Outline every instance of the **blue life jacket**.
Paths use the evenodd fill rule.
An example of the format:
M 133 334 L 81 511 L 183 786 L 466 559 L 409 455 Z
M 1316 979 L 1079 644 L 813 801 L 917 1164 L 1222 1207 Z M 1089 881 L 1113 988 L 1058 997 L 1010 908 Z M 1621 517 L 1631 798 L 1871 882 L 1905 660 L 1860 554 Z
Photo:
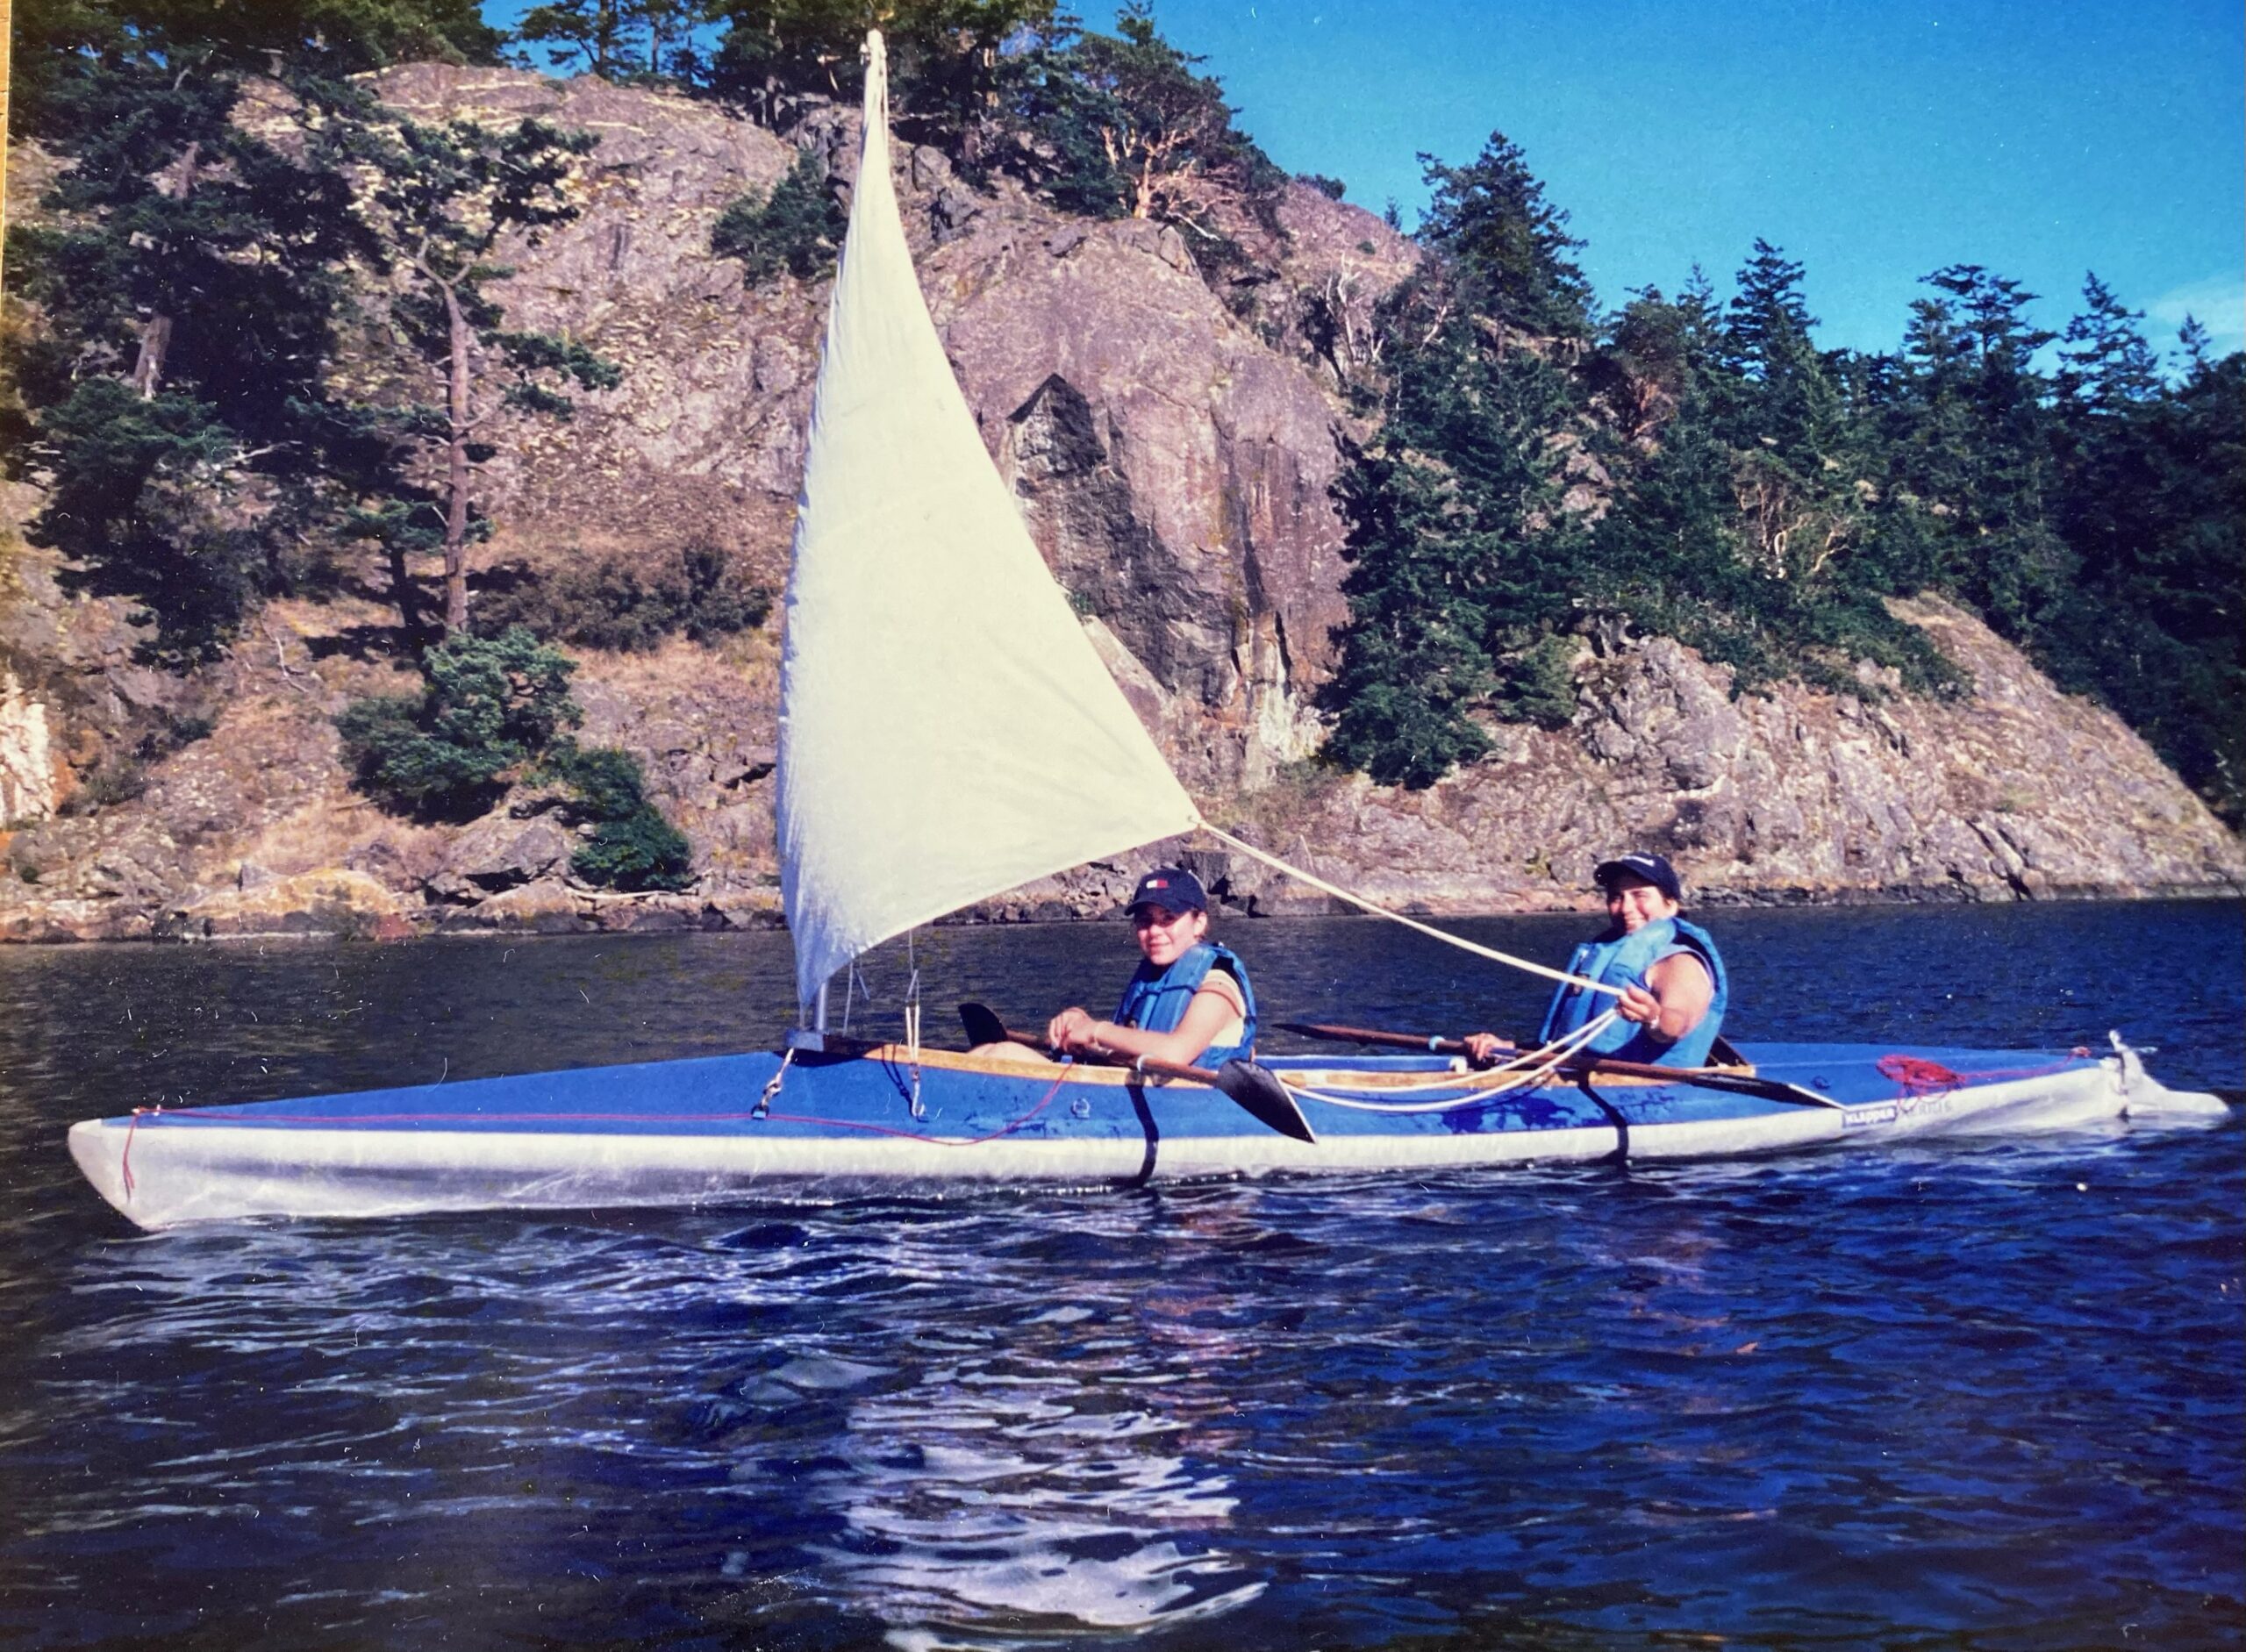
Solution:
M 1186 950 L 1166 969 L 1157 970 L 1149 962 L 1142 962 L 1127 983 L 1112 1020 L 1119 1026 L 1156 1032 L 1175 1031 L 1193 997 L 1213 968 L 1223 967 L 1239 985 L 1245 1006 L 1243 1035 L 1237 1044 L 1212 1045 L 1198 1058 L 1195 1064 L 1213 1069 L 1230 1058 L 1252 1058 L 1257 1027 L 1255 1000 L 1243 962 L 1221 944 L 1202 941 Z
M 1710 1006 L 1699 1023 L 1673 1043 L 1662 1042 L 1647 1026 L 1618 1019 L 1590 1044 L 1589 1051 L 1636 1062 L 1687 1066 L 1703 1065 L 1719 1033 L 1727 1005 L 1727 976 L 1713 939 L 1698 926 L 1680 919 L 1655 919 L 1632 933 L 1604 934 L 1577 948 L 1567 972 L 1613 986 L 1645 986 L 1647 971 L 1663 957 L 1681 949 L 1698 956 L 1709 970 L 1713 988 Z M 1546 1043 L 1581 1026 L 1612 1005 L 1612 998 L 1563 982 L 1554 995 L 1538 1040 Z

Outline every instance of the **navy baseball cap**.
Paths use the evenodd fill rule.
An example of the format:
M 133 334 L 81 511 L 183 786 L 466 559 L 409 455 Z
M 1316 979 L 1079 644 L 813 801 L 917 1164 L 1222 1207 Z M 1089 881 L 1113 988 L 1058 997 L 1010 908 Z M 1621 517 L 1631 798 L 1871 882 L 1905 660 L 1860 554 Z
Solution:
M 1177 867 L 1159 867 L 1141 876 L 1127 905 L 1127 912 L 1145 905 L 1158 905 L 1174 912 L 1207 910 L 1207 895 L 1195 874 Z
M 1633 874 L 1657 889 L 1672 902 L 1681 901 L 1681 882 L 1670 862 L 1660 855 L 1635 852 L 1599 863 L 1593 874 L 1593 882 L 1603 890 L 1608 888 L 1619 874 Z

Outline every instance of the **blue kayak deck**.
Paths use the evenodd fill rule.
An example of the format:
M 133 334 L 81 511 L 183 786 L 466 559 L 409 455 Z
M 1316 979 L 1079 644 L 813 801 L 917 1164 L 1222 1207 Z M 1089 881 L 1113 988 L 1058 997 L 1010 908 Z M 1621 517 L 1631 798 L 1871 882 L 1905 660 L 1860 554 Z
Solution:
M 950 1140 L 1000 1131 L 1017 1135 L 1099 1134 L 1144 1128 L 1141 1105 L 1151 1107 L 1163 1131 L 1232 1134 L 1258 1128 L 1225 1097 L 1199 1086 L 1161 1083 L 1137 1091 L 1117 1069 L 1012 1066 L 925 1050 L 918 1069 L 898 1053 L 795 1055 L 783 1075 L 781 1056 L 770 1052 L 580 1069 L 302 1098 L 139 1112 L 139 1129 L 224 1125 L 277 1130 L 446 1131 L 633 1135 L 801 1135 L 865 1130 Z M 1540 1084 L 1472 1101 L 1473 1083 L 1441 1056 L 1290 1054 L 1262 1062 L 1289 1082 L 1389 1108 L 1449 1102 L 1441 1112 L 1358 1111 L 1305 1099 L 1320 1134 L 1537 1131 L 1600 1126 L 1619 1112 L 1634 1124 L 1757 1117 L 1810 1105 L 1690 1084 L 1598 1077 L 1590 1094 L 1571 1081 Z M 2093 1067 L 2096 1059 L 2073 1052 L 1889 1048 L 1879 1045 L 1743 1045 L 1758 1076 L 1792 1083 L 1850 1107 Z M 1899 1057 L 1915 1064 L 1902 1079 L 1879 1070 Z

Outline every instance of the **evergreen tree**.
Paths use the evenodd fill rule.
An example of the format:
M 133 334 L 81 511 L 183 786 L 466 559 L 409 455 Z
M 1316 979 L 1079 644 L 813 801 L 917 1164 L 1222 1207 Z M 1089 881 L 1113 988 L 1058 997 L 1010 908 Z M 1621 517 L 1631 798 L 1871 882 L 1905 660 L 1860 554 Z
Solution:
M 192 80 L 264 76 L 291 87 L 336 86 L 347 77 L 399 61 L 428 60 L 477 63 L 496 61 L 502 36 L 483 22 L 476 0 L 262 0 L 255 4 L 232 4 L 224 0 L 15 0 L 10 121 L 11 131 L 52 141 L 85 132 L 91 112 L 76 100 L 113 77 L 138 78 L 150 69 L 155 82 L 184 86 Z
M 10 462 L 49 489 L 32 536 L 63 551 L 77 576 L 96 589 L 139 597 L 154 656 L 182 664 L 217 650 L 259 596 L 283 583 L 318 467 L 304 412 L 319 403 L 347 260 L 369 250 L 343 169 L 368 101 L 345 77 L 404 54 L 488 56 L 496 39 L 463 0 L 397 0 L 354 6 L 32 0 L 19 8 L 14 122 L 72 162 L 46 197 L 54 227 L 11 231 L 12 261 L 42 318 L 39 340 L 18 369 L 30 418 Z M 234 118 L 248 78 L 277 82 L 297 104 L 302 144 L 284 155 Z
M 2057 526 L 2079 565 L 2068 601 L 2047 628 L 2038 656 L 2064 686 L 2099 697 L 2128 719 L 2228 821 L 2246 820 L 2246 733 L 2238 710 L 2246 701 L 2246 613 L 2242 613 L 2241 574 L 2246 564 L 2246 355 L 2210 362 L 2202 352 L 2182 384 L 2171 390 L 2157 377 L 2152 353 L 2128 311 L 2093 276 L 2085 286 L 2086 310 L 2068 330 L 2057 412 L 2066 426 Z
M 2187 375 L 2197 375 L 2214 362 L 2211 335 L 2207 328 L 2192 315 L 2187 313 L 2179 329 L 2178 339 L 2178 353 L 2183 356 Z
M 724 28 L 702 77 L 707 89 L 752 111 L 764 123 L 779 128 L 805 97 L 855 98 L 862 86 L 861 51 L 869 25 L 882 28 L 891 70 L 892 114 L 906 127 L 925 126 L 927 138 L 955 142 L 981 123 L 998 83 L 1002 50 L 1016 36 L 1049 25 L 1055 18 L 1052 0 L 884 0 L 870 7 L 862 0 L 712 0 L 707 15 Z
M 400 339 L 443 387 L 444 403 L 361 407 L 334 432 L 333 451 L 357 462 L 345 472 L 360 497 L 348 531 L 387 547 L 402 623 L 410 635 L 418 631 L 418 599 L 409 559 L 430 554 L 442 557 L 443 630 L 455 634 L 468 624 L 467 548 L 490 531 L 475 500 L 476 468 L 490 454 L 488 420 L 497 408 L 478 389 L 495 375 L 504 383 L 496 405 L 560 418 L 569 418 L 574 405 L 562 386 L 605 390 L 619 382 L 619 370 L 575 339 L 508 329 L 489 285 L 512 272 L 490 258 L 503 233 L 566 221 L 576 213 L 561 190 L 571 158 L 589 153 L 597 140 L 527 119 L 502 132 L 459 120 L 440 128 L 398 118 L 377 153 L 371 203 L 383 252 L 403 282 L 389 306 Z M 418 481 L 409 458 L 417 448 L 434 461 L 440 481 Z
M 363 243 L 342 180 L 328 167 L 325 132 L 315 127 L 302 161 L 284 157 L 233 122 L 241 77 L 201 61 L 180 69 L 154 56 L 157 40 L 125 34 L 111 62 L 35 72 L 34 116 L 51 145 L 74 163 L 46 194 L 53 227 L 13 230 L 11 265 L 44 320 L 39 360 L 25 364 L 32 420 L 11 468 L 45 483 L 49 497 L 30 528 L 34 541 L 55 547 L 92 589 L 139 597 L 153 656 L 183 664 L 217 649 L 260 593 L 277 582 L 280 540 L 262 530 L 276 492 L 301 463 L 291 406 L 317 390 L 344 256 Z
M 526 11 L 515 25 L 518 40 L 544 48 L 549 66 L 611 78 L 640 65 L 645 21 L 629 0 L 547 0 Z
M 516 25 L 515 39 L 542 49 L 548 67 L 619 80 L 690 70 L 696 65 L 690 38 L 700 9 L 676 0 L 546 0 L 525 11 Z
M 1758 237 L 1751 260 L 1739 273 L 1706 387 L 1719 429 L 1735 454 L 1734 481 L 1742 547 L 1751 563 L 1770 579 L 1799 583 L 1825 581 L 1835 559 L 1851 554 L 1861 540 L 1864 501 L 1858 486 L 1868 462 L 1834 369 L 1813 341 L 1814 320 L 1799 290 L 1804 270 Z
M 1766 381 L 1782 375 L 1800 358 L 1818 322 L 1808 314 L 1801 287 L 1805 267 L 1785 259 L 1778 249 L 1757 237 L 1751 257 L 1735 278 L 1735 294 L 1727 305 L 1722 335 L 1725 364 L 1743 376 Z
M 633 756 L 616 747 L 583 747 L 566 737 L 557 740 L 539 767 L 538 776 L 569 786 L 575 797 L 561 812 L 566 823 L 591 828 L 585 842 L 573 855 L 570 869 L 589 883 L 633 891 L 682 889 L 691 881 L 690 850 L 686 838 L 667 821 L 647 796 L 642 767 Z
M 1284 176 L 1234 123 L 1220 82 L 1199 73 L 1200 60 L 1161 38 L 1148 11 L 1134 3 L 1119 13 L 1114 35 L 1080 31 L 1065 19 L 1042 31 L 1031 48 L 1011 55 L 1001 69 L 1000 98 L 1012 131 L 1011 140 L 985 144 L 989 164 L 1016 173 L 1063 209 L 1095 217 L 1145 218 L 1179 225 L 1205 270 L 1238 265 L 1243 258 L 1221 226 L 1219 207 L 1229 197 L 1268 219 Z
M 2071 319 L 2064 333 L 2056 389 L 2061 398 L 2095 416 L 2116 414 L 2158 397 L 2164 387 L 2157 357 L 2138 326 L 2143 312 L 2128 311 L 2092 271 L 2085 277 L 2083 311 Z
M 1469 318 L 1453 318 L 1422 346 L 1399 353 L 1386 418 L 1377 441 L 1359 451 L 1337 490 L 1349 529 L 1345 589 L 1352 616 L 1327 704 L 1338 713 L 1326 754 L 1384 783 L 1423 787 L 1489 748 L 1474 712 L 1558 726 L 1574 712 L 1573 686 L 1565 671 L 1582 529 L 1563 505 L 1566 445 L 1559 440 L 1573 410 L 1573 393 L 1563 372 L 1523 349 L 1496 349 Z M 1406 336 L 1428 319 L 1422 312 L 1402 319 Z
M 590 883 L 630 890 L 683 888 L 691 876 L 690 845 L 647 798 L 640 764 L 619 747 L 583 747 L 562 731 L 582 722 L 583 712 L 568 690 L 576 663 L 520 626 L 489 638 L 456 633 L 423 655 L 424 689 L 416 696 L 373 697 L 354 702 L 335 719 L 360 789 L 390 810 L 426 821 L 467 821 L 490 810 L 512 785 L 561 785 L 565 795 L 547 800 L 569 826 L 591 828 L 572 858 L 571 869 Z
M 728 205 L 712 227 L 711 252 L 740 261 L 747 286 L 761 286 L 785 271 L 802 280 L 812 280 L 831 269 L 847 231 L 847 220 L 814 160 L 806 154 L 764 197 L 743 196 Z
M 1586 375 L 1603 398 L 1618 435 L 1627 443 L 1647 439 L 1676 411 L 1689 386 L 1704 375 L 1710 363 L 1718 325 L 1708 283 L 1698 274 L 1674 302 L 1665 298 L 1657 288 L 1641 289 L 1620 311 L 1609 318 L 1599 347 L 1586 364 Z
M 423 655 L 425 690 L 417 697 L 384 697 L 355 701 L 336 719 L 361 788 L 394 810 L 426 819 L 469 820 L 485 811 L 563 729 L 581 722 L 583 712 L 568 693 L 576 662 L 518 626 L 492 640 L 457 633 Z
M 1917 561 L 1930 582 L 1963 598 L 2011 639 L 2032 643 L 2068 597 L 2075 561 L 2049 521 L 2055 458 L 2048 382 L 2033 368 L 2032 356 L 2056 335 L 2028 323 L 2024 311 L 2035 295 L 1978 266 L 1951 266 L 1925 278 L 1939 296 L 1914 302 L 1897 397 L 1885 411 L 1891 471 L 1886 484 L 1909 496 L 1916 508 L 1906 532 L 1909 551 L 1891 550 L 1888 560 L 1899 567 Z
M 1419 240 L 1440 253 L 1458 282 L 1460 305 L 1508 329 L 1541 337 L 1580 339 L 1590 335 L 1592 289 L 1570 255 L 1584 243 L 1566 232 L 1569 214 L 1549 204 L 1519 147 L 1499 132 L 1493 132 L 1480 156 L 1464 167 L 1448 167 L 1427 154 L 1419 156 L 1432 197 L 1419 228 Z
M 1856 487 L 1845 468 L 1805 476 L 1758 440 L 1739 447 L 1738 386 L 1713 369 L 1693 377 L 1653 453 L 1627 468 L 1611 507 L 1592 531 L 1584 586 L 1585 604 L 1614 613 L 1642 633 L 1675 637 L 1712 661 L 1734 667 L 1735 690 L 1792 677 L 1852 694 L 1864 691 L 1855 668 L 1863 661 L 1896 669 L 1910 689 L 1949 691 L 1963 680 L 1918 629 L 1893 618 L 1879 599 L 1889 588 L 1854 552 Z M 1775 521 L 1790 523 L 1772 546 Z

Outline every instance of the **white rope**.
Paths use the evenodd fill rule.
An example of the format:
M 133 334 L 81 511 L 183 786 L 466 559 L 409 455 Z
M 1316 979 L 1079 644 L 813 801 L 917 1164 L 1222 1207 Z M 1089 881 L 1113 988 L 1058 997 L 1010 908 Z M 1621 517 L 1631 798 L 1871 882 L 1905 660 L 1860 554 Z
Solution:
M 1324 880 L 1202 819 L 1199 824 L 1210 835 L 1284 873 L 1372 914 L 1390 919 L 1419 933 L 1474 955 L 1558 982 L 1620 998 L 1622 989 L 1512 955 L 1427 925 Z
M 1611 1009 L 1566 1036 L 1520 1059 L 1538 1059 L 1534 1067 L 1500 1069 L 1507 1074 L 1503 1083 L 1482 1084 L 1470 1094 L 1439 1102 L 1399 1105 L 1369 1102 L 1288 1083 L 1284 1074 L 1275 1074 L 1291 1095 L 1351 1111 L 1392 1115 L 1434 1113 L 1484 1105 L 1492 1098 L 1541 1081 L 1606 1028 L 1618 1013 Z
M 1495 1092 L 1515 1087 L 1519 1083 L 1539 1079 L 1597 1037 L 1616 1017 L 1612 1010 L 1548 1045 L 1515 1053 L 1512 1060 L 1463 1077 L 1459 1068 L 1415 1082 L 1385 1081 L 1379 1088 L 1388 1094 L 1407 1094 L 1468 1089 Z
M 773 1076 L 763 1088 L 759 1099 L 752 1112 L 752 1117 L 761 1119 L 769 1115 L 770 1105 L 780 1093 L 795 1053 L 795 1048 L 791 1045 L 783 1055 L 782 1060 Z

